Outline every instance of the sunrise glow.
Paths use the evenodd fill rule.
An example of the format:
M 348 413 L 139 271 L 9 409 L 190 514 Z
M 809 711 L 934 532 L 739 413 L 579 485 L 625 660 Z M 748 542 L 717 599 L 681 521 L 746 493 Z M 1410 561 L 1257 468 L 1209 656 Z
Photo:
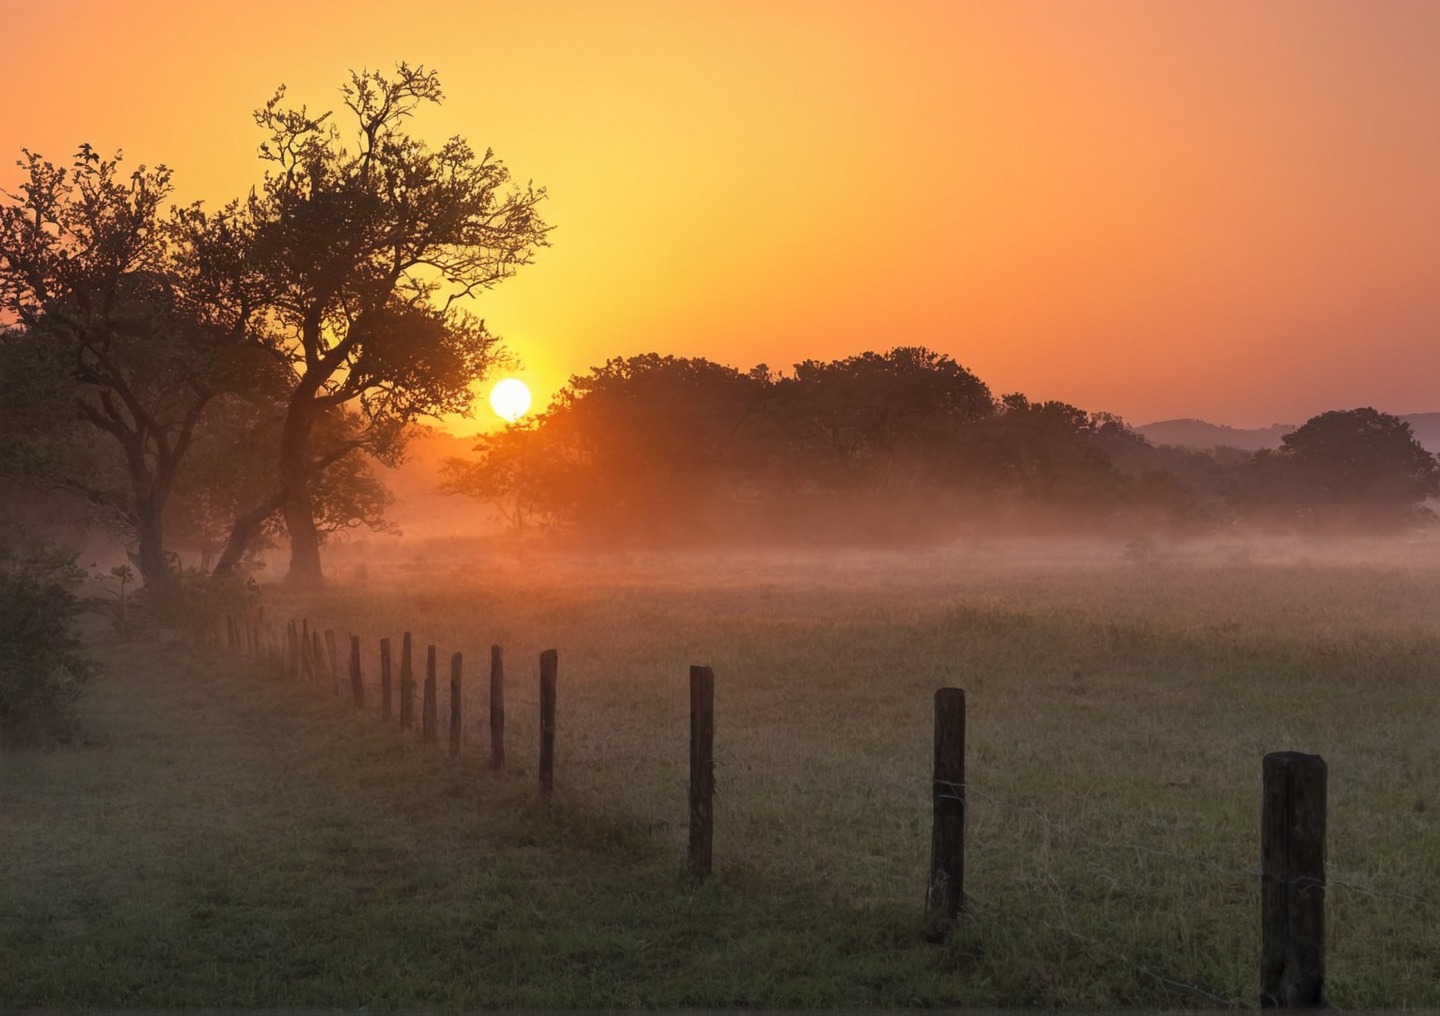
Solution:
M 528 412 L 532 404 L 532 394 L 524 382 L 512 377 L 501 380 L 492 388 L 489 398 L 490 405 L 495 414 L 507 422 L 513 422 Z
M 441 73 L 445 103 L 416 113 L 413 129 L 435 145 L 457 134 L 546 190 L 552 247 L 472 305 L 523 363 L 532 386 L 549 392 L 611 357 L 658 351 L 773 369 L 916 342 L 950 354 L 997 389 L 1118 413 L 1133 423 L 1192 416 L 1238 427 L 1300 422 L 1321 410 L 1365 404 L 1398 413 L 1436 408 L 1440 194 L 1430 176 L 1440 152 L 1429 96 L 1440 95 L 1440 5 L 1412 0 L 1385 3 L 1102 0 L 1075 5 L 1019 0 L 860 2 L 541 2 L 510 8 L 442 4 L 435 17 L 396 18 L 383 4 L 360 0 L 338 21 L 332 6 L 256 0 L 237 18 L 228 7 L 155 1 L 70 0 L 31 8 L 10 26 L 0 187 L 15 186 L 13 163 L 23 145 L 63 163 L 83 140 L 136 164 L 172 166 L 179 200 L 216 208 L 247 193 L 263 173 L 252 114 L 284 82 L 289 98 L 314 110 L 338 109 L 346 69 L 419 62 Z M 476 57 L 476 39 L 507 40 Z M 165 59 L 134 60 L 139 45 Z

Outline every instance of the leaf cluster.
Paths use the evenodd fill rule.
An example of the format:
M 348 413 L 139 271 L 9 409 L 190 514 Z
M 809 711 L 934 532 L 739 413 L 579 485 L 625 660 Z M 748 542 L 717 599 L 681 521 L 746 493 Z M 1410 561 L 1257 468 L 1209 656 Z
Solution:
M 44 543 L 28 543 L 0 550 L 0 732 L 6 740 L 30 741 L 70 737 L 75 731 L 77 705 L 82 685 L 95 671 L 95 665 L 83 654 L 73 625 L 81 607 L 75 589 L 86 573 L 75 565 L 76 554 Z

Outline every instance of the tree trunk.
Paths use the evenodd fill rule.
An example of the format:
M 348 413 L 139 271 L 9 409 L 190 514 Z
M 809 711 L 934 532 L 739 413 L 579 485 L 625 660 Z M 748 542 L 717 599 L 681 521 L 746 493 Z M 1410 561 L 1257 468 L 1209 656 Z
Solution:
M 249 548 L 260 532 L 264 524 L 279 508 L 283 501 L 283 492 L 278 492 L 269 496 L 264 502 L 237 518 L 233 524 L 229 538 L 212 571 L 214 577 L 227 577 L 234 574 Z
M 324 585 L 319 548 L 319 535 L 315 525 L 308 488 L 292 493 L 285 501 L 283 508 L 286 527 L 290 539 L 291 553 L 288 572 L 285 581 L 287 585 L 300 588 L 317 588 Z
M 291 548 L 289 568 L 285 581 L 288 586 L 303 588 L 318 588 L 324 584 L 319 551 L 319 534 L 315 524 L 311 494 L 312 468 L 309 455 L 309 439 L 317 413 L 311 386 L 302 384 L 290 401 L 282 433 L 280 455 L 280 474 L 285 493 L 282 509 Z
M 153 467 L 146 455 L 146 440 L 143 434 L 121 434 L 111 430 L 121 441 L 126 457 L 132 493 L 135 500 L 135 517 L 138 539 L 138 552 L 135 559 L 145 585 L 153 590 L 171 585 L 173 581 L 165 556 L 163 514 L 175 470 L 163 468 L 167 458 L 163 445 L 157 457 L 158 461 Z
M 163 531 L 163 510 L 164 498 L 156 495 L 152 483 L 141 484 L 137 481 L 135 493 L 138 530 L 138 553 L 136 558 L 144 584 L 152 590 L 170 585 L 174 577 L 171 573 L 165 557 Z

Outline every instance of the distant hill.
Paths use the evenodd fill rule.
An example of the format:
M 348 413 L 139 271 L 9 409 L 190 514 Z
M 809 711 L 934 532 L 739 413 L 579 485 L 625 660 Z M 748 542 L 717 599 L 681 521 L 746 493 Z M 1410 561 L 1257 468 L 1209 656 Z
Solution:
M 1231 447 L 1249 451 L 1280 448 L 1282 437 L 1297 428 L 1298 424 L 1275 424 L 1268 427 L 1249 429 L 1217 425 L 1195 419 L 1178 419 L 1157 422 L 1131 428 L 1155 445 L 1168 445 L 1205 450 L 1217 447 Z M 1409 423 L 1418 441 L 1429 451 L 1440 455 L 1440 412 L 1401 415 L 1399 418 Z
M 1440 454 L 1440 412 L 1403 415 L 1401 419 L 1409 423 L 1416 438 L 1425 448 L 1433 453 Z
M 1250 451 L 1280 447 L 1282 437 L 1297 428 L 1295 424 L 1275 424 L 1265 428 L 1245 429 L 1213 424 L 1195 419 L 1178 419 L 1157 422 L 1131 428 L 1155 445 L 1168 445 L 1205 450 L 1217 447 L 1231 447 Z

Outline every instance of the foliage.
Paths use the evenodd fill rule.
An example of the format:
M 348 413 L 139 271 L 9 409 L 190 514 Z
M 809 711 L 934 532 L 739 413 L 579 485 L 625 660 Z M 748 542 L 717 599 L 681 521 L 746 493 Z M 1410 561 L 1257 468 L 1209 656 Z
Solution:
M 445 489 L 492 502 L 517 525 L 549 521 L 623 539 L 643 531 L 649 540 L 688 541 L 715 535 L 718 526 L 735 523 L 765 451 L 761 438 L 767 425 L 765 403 L 770 394 L 762 367 L 746 375 L 707 360 L 651 354 L 612 360 L 583 376 L 573 377 L 540 420 L 479 439 L 477 460 L 448 463 Z
M 788 439 L 791 464 L 821 489 L 882 488 L 892 496 L 923 484 L 916 472 L 924 473 L 924 463 L 969 427 L 991 416 L 995 409 L 988 386 L 948 356 L 920 347 L 898 346 L 884 353 L 870 352 L 826 363 L 809 360 L 796 365 L 792 376 L 775 380 L 777 411 Z
M 1323 524 L 1361 524 L 1388 529 L 1415 521 L 1418 506 L 1440 493 L 1440 469 L 1434 457 L 1417 442 L 1407 422 L 1366 407 L 1320 414 L 1284 438 L 1280 456 L 1293 492 L 1304 501 L 1296 506 L 1303 516 Z
M 745 374 L 706 360 L 648 354 L 612 361 L 570 381 L 547 411 L 529 425 L 480 438 L 474 460 L 450 463 L 445 489 L 497 503 L 513 522 L 553 522 L 610 540 L 695 541 L 716 538 L 905 540 L 945 534 L 974 519 L 990 522 L 1039 517 L 1040 509 L 1068 519 L 1105 519 L 1122 501 L 1125 483 L 1111 465 L 1105 442 L 1129 441 L 1120 422 L 1058 403 L 1032 404 L 1017 394 L 995 404 L 981 381 L 950 358 L 921 347 L 899 347 L 827 363 L 805 361 L 789 376 L 774 376 L 764 364 Z
M 1368 407 L 1320 414 L 1283 438 L 1279 451 L 1261 450 L 1242 465 L 1231 495 L 1237 512 L 1244 518 L 1271 525 L 1304 529 L 1391 531 L 1433 518 L 1422 504 L 1440 493 L 1440 466 L 1414 437 L 1407 422 Z
M 25 150 L 25 182 L 0 205 L 0 307 L 19 324 L 5 336 L 0 368 L 15 398 L 9 415 L 21 425 L 8 432 L 3 464 L 12 474 L 68 487 L 109 510 L 114 520 L 138 541 L 140 566 L 147 583 L 167 581 L 163 517 L 180 466 L 204 408 L 219 392 L 245 386 L 247 308 L 215 301 L 217 281 L 195 274 L 214 265 L 196 257 L 193 242 L 199 234 L 181 224 L 199 214 L 160 210 L 171 189 L 169 169 L 139 167 L 126 177 L 116 159 L 105 160 L 86 144 L 67 168 Z
M 86 574 L 74 564 L 77 554 L 49 545 L 31 544 L 4 548 L 0 555 L 0 733 L 6 742 L 67 739 L 75 733 L 77 703 L 83 682 L 95 672 L 95 665 L 83 654 L 73 625 L 81 607 L 74 589 Z
M 235 213 L 243 222 L 251 300 L 265 308 L 268 350 L 291 370 L 291 380 L 280 432 L 276 484 L 266 496 L 282 508 L 291 544 L 291 577 L 304 585 L 321 580 L 316 485 L 325 470 L 358 447 L 384 458 L 397 454 L 412 419 L 468 409 L 472 384 L 501 359 L 497 338 L 458 304 L 509 277 L 546 243 L 548 228 L 537 213 L 544 189 L 513 186 L 507 167 L 489 151 L 479 154 L 459 136 L 433 150 L 405 131 L 405 122 L 419 106 L 443 100 L 436 73 L 400 64 L 393 76 L 368 71 L 353 74 L 342 92 L 352 120 L 349 140 L 329 115 L 283 106 L 284 87 L 254 116 L 268 137 L 260 152 L 269 165 L 262 187 Z M 339 442 L 325 442 L 316 429 L 317 420 L 344 407 L 360 428 Z M 232 542 L 217 568 L 227 571 L 243 547 Z

